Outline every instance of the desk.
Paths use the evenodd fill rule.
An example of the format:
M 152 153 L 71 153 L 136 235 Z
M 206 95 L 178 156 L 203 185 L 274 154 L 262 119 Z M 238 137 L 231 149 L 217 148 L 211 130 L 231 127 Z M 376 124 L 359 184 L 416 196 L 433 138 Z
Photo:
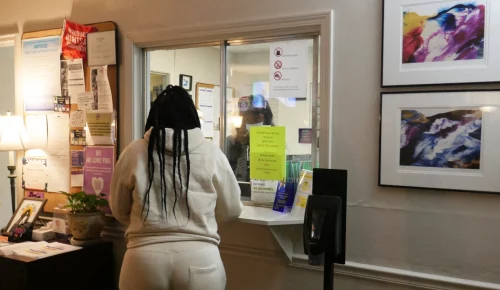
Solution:
M 110 242 L 103 242 L 74 251 L 37 260 L 11 255 L 13 256 L 0 257 L 0 290 L 36 290 L 40 289 L 61 290 L 71 289 L 72 290 L 113 290 L 113 275 L 114 271 L 113 256 L 113 244 Z

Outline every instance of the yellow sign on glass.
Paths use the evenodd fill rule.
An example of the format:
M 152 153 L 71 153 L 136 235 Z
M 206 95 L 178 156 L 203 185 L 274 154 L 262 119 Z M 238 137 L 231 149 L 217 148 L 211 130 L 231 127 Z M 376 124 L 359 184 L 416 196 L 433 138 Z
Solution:
M 278 127 L 280 126 L 270 127 L 251 127 L 250 132 L 250 179 L 269 180 L 284 180 L 286 172 L 286 132 L 285 127 Z

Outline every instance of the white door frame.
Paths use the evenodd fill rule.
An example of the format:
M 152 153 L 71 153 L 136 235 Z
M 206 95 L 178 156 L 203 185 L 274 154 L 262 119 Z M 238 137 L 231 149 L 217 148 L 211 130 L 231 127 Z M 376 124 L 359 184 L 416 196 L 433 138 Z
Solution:
M 122 40 L 122 56 L 120 96 L 120 115 L 127 118 L 120 118 L 120 151 L 133 140 L 143 137 L 143 129 L 141 125 L 144 118 L 144 104 L 143 100 L 144 84 L 144 56 L 143 49 L 155 47 L 183 47 L 203 43 L 220 42 L 226 40 L 245 39 L 314 33 L 320 35 L 320 42 L 319 57 L 321 61 L 319 74 L 320 116 L 320 139 L 319 144 L 320 168 L 331 168 L 333 147 L 333 58 L 333 11 L 327 11 L 318 13 L 270 19 L 262 19 L 250 21 L 208 26 L 177 29 L 165 29 L 146 32 L 133 32 L 126 35 Z

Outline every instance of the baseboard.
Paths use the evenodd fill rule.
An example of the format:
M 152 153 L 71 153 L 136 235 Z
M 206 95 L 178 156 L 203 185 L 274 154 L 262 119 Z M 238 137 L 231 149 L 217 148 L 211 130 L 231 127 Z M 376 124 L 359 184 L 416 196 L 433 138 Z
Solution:
M 342 276 L 348 276 L 363 279 L 372 280 L 394 285 L 402 285 L 407 286 L 411 289 L 451 290 L 500 290 L 500 284 L 496 284 L 470 280 L 449 277 L 398 269 L 358 263 L 347 261 L 345 265 L 336 265 L 334 270 L 335 274 Z M 322 271 L 322 268 L 309 265 L 306 255 L 294 255 L 291 266 L 308 269 Z

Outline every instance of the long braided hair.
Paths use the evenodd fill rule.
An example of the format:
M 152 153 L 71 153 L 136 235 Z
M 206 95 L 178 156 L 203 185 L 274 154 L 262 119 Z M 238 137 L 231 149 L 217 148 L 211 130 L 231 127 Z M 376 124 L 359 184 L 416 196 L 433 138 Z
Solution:
M 190 216 L 190 212 L 188 200 L 188 192 L 190 172 L 190 163 L 188 145 L 188 130 L 196 128 L 201 128 L 199 117 L 195 106 L 190 96 L 186 90 L 178 86 L 169 85 L 164 91 L 159 94 L 157 98 L 153 103 L 147 119 L 145 130 L 147 132 L 151 129 L 150 139 L 148 145 L 148 162 L 149 184 L 148 189 L 144 197 L 144 203 L 142 213 L 145 214 L 144 221 L 146 221 L 149 213 L 150 199 L 150 193 L 153 182 L 156 169 L 154 159 L 155 150 L 159 160 L 160 188 L 162 206 L 162 210 L 167 211 L 167 186 L 165 178 L 165 162 L 166 158 L 173 158 L 173 169 L 172 173 L 173 183 L 173 192 L 175 199 L 172 209 L 175 217 L 175 207 L 179 199 L 184 191 L 181 172 L 181 156 L 185 154 L 187 166 L 187 176 L 185 192 L 185 200 L 188 212 L 188 220 Z M 173 129 L 172 154 L 166 153 L 166 128 Z M 180 189 L 180 195 L 177 194 L 176 177 L 179 177 Z

